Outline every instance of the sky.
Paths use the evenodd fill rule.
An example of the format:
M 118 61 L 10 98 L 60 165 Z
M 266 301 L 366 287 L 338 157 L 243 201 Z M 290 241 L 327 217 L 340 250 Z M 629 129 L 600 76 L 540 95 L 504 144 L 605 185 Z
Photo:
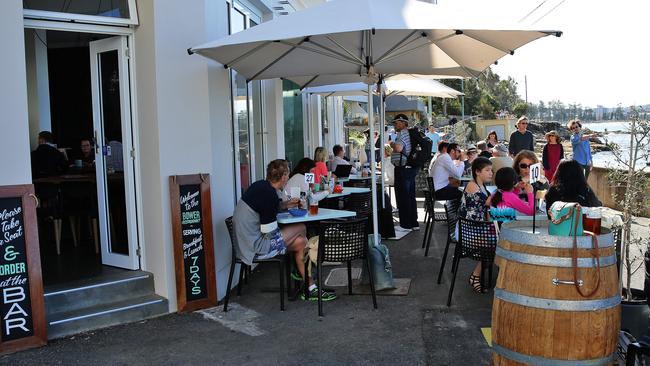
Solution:
M 492 14 L 508 22 L 518 22 L 542 2 L 542 7 L 520 23 L 541 30 L 561 30 L 564 34 L 559 38 L 551 36 L 534 41 L 518 49 L 514 55 L 506 55 L 492 68 L 502 79 L 511 76 L 517 81 L 519 94 L 525 99 L 524 77 L 528 82 L 528 101 L 536 103 L 558 99 L 565 103 L 580 103 L 584 107 L 594 107 L 601 105 L 608 107 L 650 104 L 650 1 L 641 0 L 438 0 L 438 4 L 451 4 L 484 14 Z

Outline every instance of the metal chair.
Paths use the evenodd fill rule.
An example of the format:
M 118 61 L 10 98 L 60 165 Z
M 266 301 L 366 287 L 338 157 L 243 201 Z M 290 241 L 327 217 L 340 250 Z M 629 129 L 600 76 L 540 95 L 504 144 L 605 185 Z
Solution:
M 449 249 L 450 244 L 457 245 L 457 241 L 455 237 L 456 229 L 456 225 L 458 221 L 458 210 L 460 206 L 460 200 L 449 200 L 444 204 L 445 210 L 445 214 L 447 218 L 447 239 L 445 248 L 440 267 L 439 274 L 437 279 L 437 283 L 440 284 Z M 453 272 L 453 266 L 452 269 Z
M 237 296 L 241 296 L 242 279 L 246 265 L 236 255 L 236 247 L 237 239 L 234 230 L 234 226 L 232 216 L 225 219 L 225 221 L 231 241 L 232 251 L 232 257 L 226 294 L 224 300 L 224 312 L 228 312 L 228 306 L 232 281 L 236 264 L 240 264 L 240 280 L 237 286 Z M 288 253 L 283 255 L 279 255 L 272 258 L 264 259 L 253 259 L 253 263 L 265 263 L 274 262 L 278 264 L 279 276 L 281 312 L 285 310 L 284 298 L 285 286 L 285 279 L 288 293 L 290 286 L 290 279 L 288 275 L 288 267 L 289 269 L 288 261 L 289 257 Z M 285 269 L 285 264 L 287 265 Z
M 435 189 L 432 177 L 427 177 L 426 180 L 428 187 L 427 191 L 430 193 L 430 201 L 431 202 L 427 203 L 427 196 L 425 193 L 425 222 L 429 222 L 430 218 L 431 225 L 430 230 L 432 230 L 436 222 L 447 222 L 447 217 L 445 211 L 435 211 L 435 203 L 437 202 L 444 206 L 446 200 L 436 200 L 435 195 Z M 423 240 L 422 246 L 423 250 L 426 246 L 425 256 L 428 256 L 428 242 Z
M 368 272 L 373 303 L 373 307 L 377 310 L 377 304 L 374 284 L 372 274 L 370 271 L 370 264 L 368 252 L 368 236 L 366 232 L 367 219 L 363 218 L 358 218 L 345 221 L 321 221 L 319 229 L 319 238 L 317 268 L 318 274 L 318 287 L 322 290 L 323 280 L 322 262 L 347 262 L 348 276 L 348 293 L 352 296 L 351 261 L 357 259 L 363 259 Z M 318 290 L 318 310 L 319 316 L 323 316 L 322 298 L 321 290 Z
M 356 218 L 364 218 L 367 222 L 366 229 L 367 233 L 372 233 L 372 203 L 371 198 L 372 192 L 365 192 L 363 193 L 353 193 L 347 196 L 345 202 L 344 206 L 346 210 L 353 211 L 357 213 Z
M 483 285 L 485 277 L 484 272 L 487 267 L 489 272 L 488 279 L 488 287 L 491 287 L 492 268 L 498 239 L 494 221 L 477 221 L 459 218 L 459 236 L 454 258 L 452 282 L 450 288 L 447 301 L 447 306 L 451 306 L 451 300 L 457 274 L 459 263 L 461 258 L 469 258 L 482 263 L 481 284 Z

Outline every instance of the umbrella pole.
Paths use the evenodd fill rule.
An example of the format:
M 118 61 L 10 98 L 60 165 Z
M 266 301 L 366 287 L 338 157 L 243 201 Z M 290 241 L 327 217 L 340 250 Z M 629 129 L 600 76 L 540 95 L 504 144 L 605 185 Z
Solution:
M 373 235 L 374 245 L 379 245 L 378 226 L 378 215 L 376 193 L 376 173 L 374 148 L 374 144 L 371 143 L 371 152 L 370 156 L 371 168 L 371 191 L 372 213 Z M 368 114 L 369 134 L 369 138 L 374 139 L 374 121 L 373 98 L 372 89 L 373 85 L 369 84 L 367 87 L 368 99 Z
M 379 93 L 379 111 L 380 121 L 379 125 L 380 131 L 380 155 L 381 175 L 382 205 L 382 209 L 385 208 L 385 169 L 384 158 L 385 120 L 385 109 L 383 87 L 383 79 L 380 79 L 377 85 Z

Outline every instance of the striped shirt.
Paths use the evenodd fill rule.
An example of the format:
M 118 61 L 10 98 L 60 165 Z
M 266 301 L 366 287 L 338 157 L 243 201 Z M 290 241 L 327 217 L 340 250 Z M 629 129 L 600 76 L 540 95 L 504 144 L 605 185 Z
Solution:
M 404 128 L 397 133 L 395 141 L 395 144 L 399 144 L 403 146 L 401 153 L 393 152 L 391 155 L 391 161 L 394 166 L 405 166 L 407 163 L 407 159 L 409 154 L 411 150 L 411 143 L 409 134 L 408 129 Z

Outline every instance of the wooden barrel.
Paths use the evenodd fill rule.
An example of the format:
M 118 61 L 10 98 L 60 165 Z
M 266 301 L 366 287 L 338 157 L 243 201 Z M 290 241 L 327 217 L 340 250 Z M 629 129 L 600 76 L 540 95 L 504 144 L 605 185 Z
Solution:
M 600 252 L 600 286 L 594 294 L 587 298 L 581 296 L 573 284 L 572 254 L 573 238 L 569 237 L 552 236 L 548 235 L 548 223 L 540 223 L 533 234 L 531 222 L 513 222 L 503 225 L 494 263 L 500 268 L 495 290 L 492 315 L 493 365 L 556 365 L 560 366 L 609 365 L 613 363 L 620 325 L 620 298 L 613 234 L 605 229 L 598 237 Z M 583 236 L 578 238 L 578 256 L 579 277 L 583 282 L 582 289 L 586 295 L 596 286 L 597 268 L 591 237 Z

